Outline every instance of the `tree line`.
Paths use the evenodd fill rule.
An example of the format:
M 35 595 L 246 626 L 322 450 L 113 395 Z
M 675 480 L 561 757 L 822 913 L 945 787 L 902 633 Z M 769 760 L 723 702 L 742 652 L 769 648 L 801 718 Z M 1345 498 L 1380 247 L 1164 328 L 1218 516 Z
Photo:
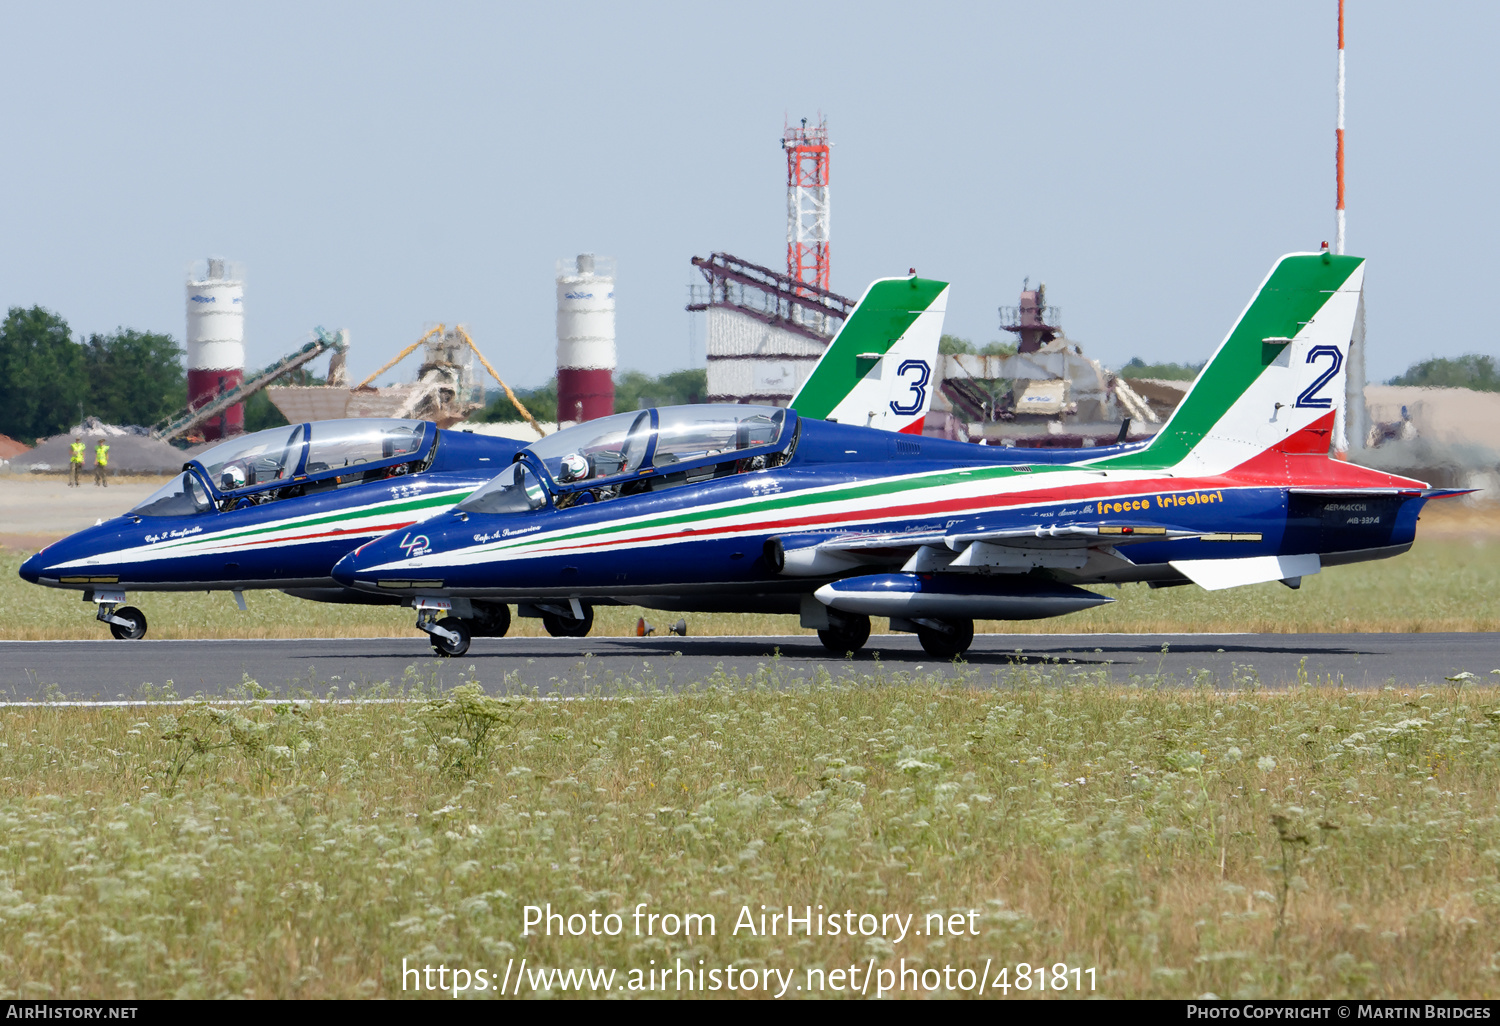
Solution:
M 1454 358 L 1433 358 L 1411 365 L 1406 372 L 1390 380 L 1386 384 L 1425 387 L 1459 387 L 1482 391 L 1500 391 L 1500 371 L 1493 356 L 1480 354 L 1467 354 Z
M 0 432 L 27 444 L 69 430 L 87 416 L 95 416 L 107 423 L 149 425 L 186 405 L 186 381 L 181 349 L 170 335 L 123 328 L 77 340 L 63 317 L 38 305 L 30 308 L 11 307 L 0 327 Z

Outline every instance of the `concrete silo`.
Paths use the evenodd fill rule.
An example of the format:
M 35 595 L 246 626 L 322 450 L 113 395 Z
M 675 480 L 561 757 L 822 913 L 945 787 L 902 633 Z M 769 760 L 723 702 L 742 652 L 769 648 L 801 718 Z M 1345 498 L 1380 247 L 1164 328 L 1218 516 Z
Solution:
M 204 276 L 190 275 L 186 285 L 187 390 L 190 405 L 196 407 L 207 403 L 223 392 L 241 385 L 244 373 L 244 283 L 240 274 L 227 273 L 224 259 L 209 258 Z M 244 428 L 243 404 L 236 404 L 202 425 L 205 440 L 213 440 L 241 432 Z
M 557 352 L 558 422 L 563 425 L 595 419 L 614 413 L 613 373 L 616 366 L 614 277 L 614 261 L 610 258 L 597 258 L 592 254 L 580 254 L 575 258 L 558 261 L 556 280 L 557 304 Z

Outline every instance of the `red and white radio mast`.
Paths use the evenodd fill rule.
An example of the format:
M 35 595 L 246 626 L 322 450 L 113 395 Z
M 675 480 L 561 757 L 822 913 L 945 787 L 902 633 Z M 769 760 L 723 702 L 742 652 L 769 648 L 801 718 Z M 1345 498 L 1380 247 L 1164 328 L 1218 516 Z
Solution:
M 1344 163 L 1345 107 L 1345 50 L 1344 27 L 1344 0 L 1338 0 L 1337 108 L 1336 135 L 1336 219 L 1334 253 L 1342 255 L 1345 251 L 1345 186 Z
M 817 127 L 809 128 L 807 119 L 802 119 L 800 126 L 785 126 L 782 144 L 787 156 L 788 219 L 787 242 L 787 274 L 796 280 L 825 290 L 829 290 L 830 272 L 829 160 L 830 154 L 826 119 L 821 118 Z

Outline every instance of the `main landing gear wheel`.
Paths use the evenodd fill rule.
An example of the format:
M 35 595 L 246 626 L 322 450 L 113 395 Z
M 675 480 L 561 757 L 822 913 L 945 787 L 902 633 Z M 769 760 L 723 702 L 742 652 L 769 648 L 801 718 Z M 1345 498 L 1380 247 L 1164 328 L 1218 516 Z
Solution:
M 841 658 L 851 653 L 856 653 L 864 647 L 871 633 L 871 621 L 867 615 L 855 614 L 841 614 L 836 618 L 830 615 L 830 628 L 818 630 L 818 637 L 826 649 L 835 656 Z
M 972 619 L 933 621 L 939 626 L 933 627 L 918 625 L 917 634 L 922 647 L 927 653 L 935 658 L 950 660 L 962 655 L 972 643 L 974 631 Z
M 436 655 L 447 657 L 458 657 L 466 653 L 469 648 L 472 635 L 464 620 L 454 617 L 446 617 L 437 621 L 435 626 L 447 630 L 456 636 L 457 640 L 451 640 L 438 634 L 428 634 Z
M 147 621 L 143 612 L 136 607 L 124 606 L 114 610 L 113 616 L 118 619 L 131 621 L 131 625 L 127 627 L 113 622 L 109 623 L 109 628 L 114 638 L 120 640 L 140 640 L 147 632 Z
M 467 621 L 473 637 L 487 637 L 500 638 L 506 635 L 511 624 L 511 615 L 507 605 L 483 605 L 474 602 L 475 618 Z
M 545 629 L 551 637 L 585 637 L 590 633 L 594 620 L 593 607 L 587 603 L 581 603 L 583 618 L 564 617 L 554 613 L 544 611 L 541 618 Z

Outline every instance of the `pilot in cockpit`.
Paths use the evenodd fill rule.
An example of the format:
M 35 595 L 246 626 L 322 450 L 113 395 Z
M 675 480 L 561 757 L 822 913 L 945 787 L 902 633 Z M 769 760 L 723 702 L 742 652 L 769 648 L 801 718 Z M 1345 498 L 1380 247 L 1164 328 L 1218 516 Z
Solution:
M 587 456 L 575 452 L 564 456 L 561 460 L 558 475 L 560 483 L 571 483 L 583 480 L 593 476 L 591 461 Z

